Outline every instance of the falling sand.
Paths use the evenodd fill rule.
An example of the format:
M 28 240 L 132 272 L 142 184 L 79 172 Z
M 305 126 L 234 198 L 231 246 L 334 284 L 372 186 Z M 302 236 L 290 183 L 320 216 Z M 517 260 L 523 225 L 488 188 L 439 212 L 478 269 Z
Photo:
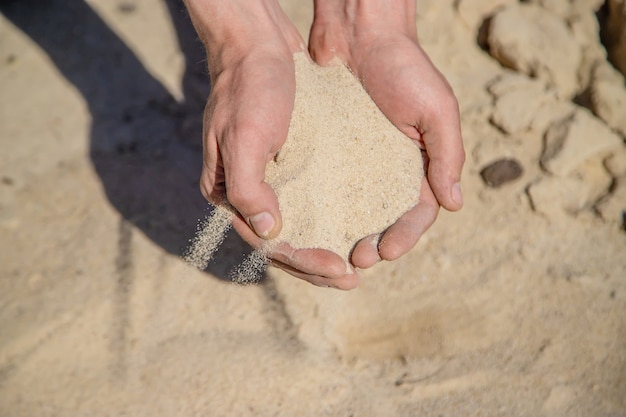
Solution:
M 296 68 L 296 96 L 287 141 L 274 159 L 267 164 L 266 180 L 276 191 L 283 220 L 283 228 L 279 236 L 268 245 L 283 241 L 295 248 L 319 248 L 336 252 L 347 262 L 354 245 L 362 238 L 380 233 L 418 203 L 423 167 L 420 149 L 387 119 L 368 95 L 357 78 L 343 65 L 320 66 L 311 62 L 303 52 L 294 56 Z M 221 208 L 216 212 L 196 238 L 187 258 L 193 265 L 204 267 L 221 242 L 228 227 L 228 210 Z M 254 252 L 234 274 L 238 281 L 248 281 L 247 269 L 259 270 L 258 265 L 262 255 Z M 244 268 L 248 261 L 254 268 Z

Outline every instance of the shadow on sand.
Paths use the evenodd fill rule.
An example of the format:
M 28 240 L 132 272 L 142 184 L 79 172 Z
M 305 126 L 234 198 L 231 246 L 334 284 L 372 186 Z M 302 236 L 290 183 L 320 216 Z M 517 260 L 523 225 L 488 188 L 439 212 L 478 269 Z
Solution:
M 186 64 L 183 82 L 184 102 L 177 102 L 163 86 L 152 76 L 129 48 L 84 1 L 48 0 L 2 0 L 0 4 L 0 12 L 44 50 L 66 79 L 76 87 L 85 99 L 92 117 L 90 144 L 90 157 L 110 202 L 121 214 L 122 222 L 133 225 L 169 253 L 181 256 L 196 231 L 197 221 L 209 213 L 209 206 L 199 192 L 198 183 L 202 158 L 201 133 L 202 112 L 210 87 L 204 63 L 204 52 L 181 2 L 177 0 L 166 0 Z M 252 250 L 232 231 L 207 271 L 221 279 L 229 279 L 228 273 Z M 120 3 L 118 10 L 120 14 L 136 12 L 131 1 Z

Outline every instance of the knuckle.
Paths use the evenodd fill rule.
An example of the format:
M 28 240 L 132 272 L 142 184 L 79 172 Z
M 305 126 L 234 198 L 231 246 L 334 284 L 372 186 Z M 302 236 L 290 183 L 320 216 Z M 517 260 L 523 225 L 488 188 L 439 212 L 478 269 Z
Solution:
M 213 175 L 205 168 L 202 173 L 200 178 L 199 185 L 200 191 L 206 200 L 213 204 L 219 204 L 223 202 L 224 196 L 224 189 L 223 182 L 221 182 L 218 175 Z
M 229 184 L 226 190 L 226 197 L 228 200 L 234 207 L 239 208 L 243 205 L 245 205 L 248 200 L 248 195 L 245 190 L 236 183 L 232 184 Z

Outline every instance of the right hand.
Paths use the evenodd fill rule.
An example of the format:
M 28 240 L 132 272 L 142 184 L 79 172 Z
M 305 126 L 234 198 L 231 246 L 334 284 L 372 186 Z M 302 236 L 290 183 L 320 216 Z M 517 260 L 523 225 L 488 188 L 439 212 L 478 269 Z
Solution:
M 286 140 L 295 97 L 295 72 L 293 54 L 301 51 L 306 53 L 306 46 L 299 33 L 274 0 L 255 2 L 236 0 L 225 2 L 218 0 L 187 0 L 187 5 L 196 29 L 206 46 L 212 88 L 205 111 L 203 136 L 204 160 L 200 184 L 203 195 L 210 203 L 219 204 L 227 200 L 239 214 L 233 219 L 233 225 L 242 238 L 257 249 L 265 240 L 277 237 L 283 225 L 276 194 L 264 180 L 266 164 L 275 156 Z M 275 247 L 270 255 L 271 263 L 293 275 L 317 285 L 346 289 L 358 286 L 358 273 L 333 252 L 319 249 L 295 249 L 284 243 Z

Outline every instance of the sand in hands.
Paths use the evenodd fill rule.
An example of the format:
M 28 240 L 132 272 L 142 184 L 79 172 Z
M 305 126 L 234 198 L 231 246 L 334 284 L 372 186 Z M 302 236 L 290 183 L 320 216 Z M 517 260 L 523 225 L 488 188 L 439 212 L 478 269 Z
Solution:
M 266 180 L 276 191 L 283 220 L 283 228 L 276 240 L 286 242 L 295 248 L 320 248 L 335 252 L 347 261 L 355 244 L 366 236 L 380 233 L 418 203 L 423 170 L 421 153 L 415 143 L 396 128 L 379 109 L 350 70 L 341 64 L 323 67 L 311 62 L 303 52 L 294 56 L 296 68 L 296 97 L 287 141 L 274 160 L 267 165 Z
M 420 149 L 385 117 L 350 70 L 340 63 L 326 67 L 322 67 L 310 61 L 304 53 L 296 53 L 294 57 L 296 69 L 296 92 L 294 109 L 286 142 L 274 159 L 267 164 L 266 180 L 276 191 L 283 220 L 283 228 L 279 236 L 245 260 L 232 274 L 234 281 L 251 282 L 259 275 L 259 262 L 277 242 L 285 242 L 295 248 L 317 248 L 329 250 L 339 254 L 347 263 L 353 246 L 362 238 L 382 232 L 402 215 L 418 203 L 423 170 L 423 164 Z M 229 209 L 219 207 L 206 222 L 194 241 L 186 259 L 197 267 L 205 268 L 222 241 L 232 215 Z

